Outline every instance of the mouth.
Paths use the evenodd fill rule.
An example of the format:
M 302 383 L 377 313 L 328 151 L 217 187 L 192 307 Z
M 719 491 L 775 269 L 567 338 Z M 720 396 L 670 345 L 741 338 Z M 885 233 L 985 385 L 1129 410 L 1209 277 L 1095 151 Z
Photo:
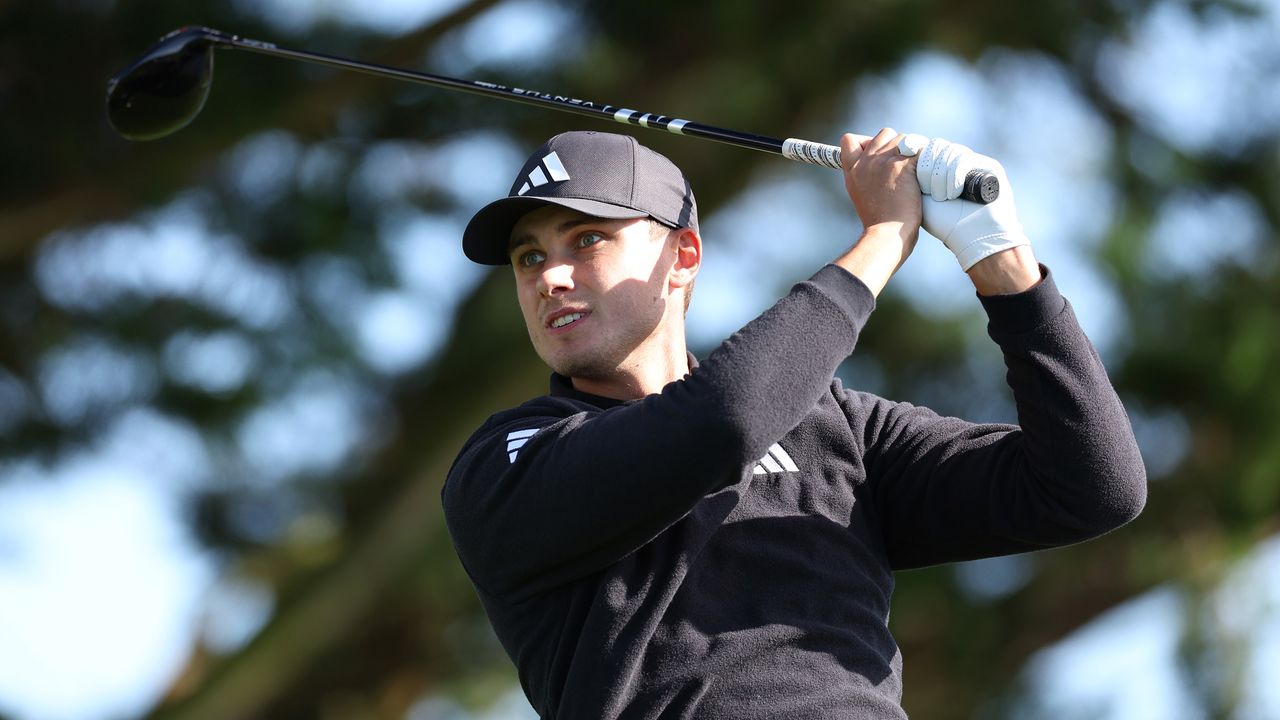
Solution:
M 552 330 L 565 330 L 578 323 L 589 315 L 588 311 L 580 310 L 571 310 L 565 309 L 554 313 L 550 315 L 546 323 L 546 327 Z

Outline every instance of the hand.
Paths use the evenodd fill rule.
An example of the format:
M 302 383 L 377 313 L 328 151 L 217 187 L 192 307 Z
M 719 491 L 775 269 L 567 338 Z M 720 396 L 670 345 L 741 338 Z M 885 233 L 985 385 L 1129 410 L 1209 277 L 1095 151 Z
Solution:
M 912 177 L 915 172 L 916 159 L 903 156 L 896 147 L 901 135 L 889 128 L 884 128 L 874 137 L 846 134 L 841 139 L 843 172 L 846 190 L 864 226 L 864 235 L 889 231 L 898 235 L 905 245 L 903 259 L 910 253 L 917 239 L 922 217 L 920 191 Z
M 923 226 L 928 232 L 941 240 L 956 256 L 962 268 L 967 271 L 984 259 L 1001 252 L 1030 244 L 1016 213 L 1013 190 L 1001 163 L 961 145 L 936 138 L 931 140 L 919 155 L 916 174 L 920 191 L 928 195 L 923 202 Z M 996 201 L 986 205 L 958 199 L 966 174 L 975 169 L 982 169 L 994 173 L 1000 181 L 1000 194 Z
M 864 225 L 864 231 L 857 244 L 833 261 L 860 279 L 876 296 L 916 246 L 921 220 L 921 196 L 914 174 L 915 159 L 901 155 L 896 145 L 899 134 L 887 127 L 874 137 L 845 134 L 841 140 L 841 154 L 846 189 Z

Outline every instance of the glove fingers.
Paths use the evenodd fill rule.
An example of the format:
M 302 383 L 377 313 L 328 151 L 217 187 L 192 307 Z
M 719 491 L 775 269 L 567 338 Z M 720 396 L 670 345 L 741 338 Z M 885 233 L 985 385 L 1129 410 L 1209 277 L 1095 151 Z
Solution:
M 934 197 L 948 200 L 958 198 L 962 192 L 969 162 L 975 154 L 969 147 L 956 143 L 948 143 L 945 153 L 945 165 L 941 168 L 935 167 L 935 176 Z
M 966 146 L 939 138 L 934 138 L 929 140 L 919 155 L 917 167 L 917 178 L 923 193 L 939 200 L 947 200 L 959 197 L 963 189 L 965 179 L 970 171 L 977 165 L 976 158 L 980 157 Z
M 957 160 L 956 145 L 944 140 L 939 140 L 940 145 L 937 157 L 934 162 L 930 188 L 930 194 L 934 199 L 945 200 L 951 199 L 950 186 L 951 167 Z
M 917 165 L 917 178 L 922 194 L 931 195 L 933 171 L 934 164 L 938 156 L 939 144 L 938 139 L 930 139 L 919 155 Z
M 899 144 L 899 151 L 901 155 L 909 157 L 918 155 L 928 144 L 930 138 L 917 134 L 905 134 Z

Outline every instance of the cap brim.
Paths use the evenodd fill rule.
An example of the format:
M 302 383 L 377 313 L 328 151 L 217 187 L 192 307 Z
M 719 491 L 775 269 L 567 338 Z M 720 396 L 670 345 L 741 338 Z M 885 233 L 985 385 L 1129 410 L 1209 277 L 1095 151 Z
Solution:
M 595 217 L 615 219 L 647 217 L 647 212 L 595 200 L 578 198 L 506 197 L 488 204 L 474 215 L 464 231 L 463 246 L 465 255 L 474 262 L 487 265 L 507 265 L 510 261 L 508 250 L 512 230 L 519 219 L 528 213 L 541 207 L 552 204 L 576 210 Z

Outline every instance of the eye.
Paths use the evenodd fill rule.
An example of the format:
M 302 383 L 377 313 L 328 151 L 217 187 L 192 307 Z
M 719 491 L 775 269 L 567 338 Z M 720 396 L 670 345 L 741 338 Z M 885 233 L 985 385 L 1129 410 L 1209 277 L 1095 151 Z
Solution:
M 589 231 L 580 235 L 577 241 L 577 247 L 582 248 L 590 247 L 600 242 L 606 238 L 602 233 L 594 231 Z
M 516 256 L 515 262 L 516 266 L 522 268 L 528 268 L 536 266 L 545 260 L 543 253 L 537 250 L 528 250 Z

